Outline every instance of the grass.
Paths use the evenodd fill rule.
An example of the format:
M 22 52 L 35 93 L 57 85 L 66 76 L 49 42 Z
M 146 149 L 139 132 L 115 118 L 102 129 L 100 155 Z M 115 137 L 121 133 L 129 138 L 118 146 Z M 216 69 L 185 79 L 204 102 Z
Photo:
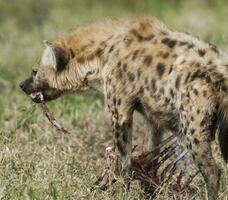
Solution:
M 210 0 L 193 1 L 167 0 L 118 0 L 114 1 L 100 0 L 69 0 L 31 1 L 33 0 L 10 1 L 2 0 L 0 4 L 0 97 L 0 199 L 54 199 L 123 199 L 123 194 L 120 182 L 104 193 L 97 189 L 90 191 L 104 163 L 104 150 L 111 142 L 111 129 L 108 114 L 103 110 L 104 105 L 102 97 L 96 93 L 76 96 L 68 96 L 50 103 L 51 109 L 64 126 L 70 130 L 71 134 L 67 135 L 62 134 L 53 129 L 42 114 L 38 106 L 34 105 L 18 88 L 18 83 L 29 74 L 37 56 L 42 49 L 42 39 L 50 40 L 60 34 L 66 33 L 81 24 L 101 20 L 107 18 L 118 18 L 122 16 L 136 16 L 142 14 L 154 15 L 162 19 L 173 28 L 189 32 L 215 44 L 224 49 L 228 49 L 228 27 L 226 22 L 228 7 L 228 3 L 224 0 L 217 2 Z M 220 157 L 216 155 L 219 165 L 223 170 L 219 199 L 227 199 L 228 193 L 228 172 Z M 145 137 L 146 128 L 143 120 L 138 116 L 134 131 L 137 143 L 142 144 Z M 145 199 L 139 186 L 135 183 L 129 194 L 129 199 Z M 199 189 L 200 193 L 195 199 L 201 200 L 204 192 L 202 185 L 202 178 L 199 177 L 194 183 Z M 171 197 L 164 188 L 163 193 L 158 195 L 156 199 L 170 199 Z M 177 196 L 173 196 L 172 199 L 192 199 Z

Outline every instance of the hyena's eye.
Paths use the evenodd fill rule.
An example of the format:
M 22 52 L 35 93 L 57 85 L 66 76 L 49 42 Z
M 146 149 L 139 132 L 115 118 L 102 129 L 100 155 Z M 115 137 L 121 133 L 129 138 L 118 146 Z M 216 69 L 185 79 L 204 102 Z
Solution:
M 36 76 L 37 72 L 36 68 L 35 70 L 34 68 L 32 71 L 32 76 Z

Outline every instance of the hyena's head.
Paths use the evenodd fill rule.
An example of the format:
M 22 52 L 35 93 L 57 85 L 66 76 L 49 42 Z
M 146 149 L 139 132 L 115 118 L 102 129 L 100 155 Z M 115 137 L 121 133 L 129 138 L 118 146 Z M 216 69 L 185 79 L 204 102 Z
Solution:
M 79 63 L 77 59 L 73 59 L 75 58 L 74 54 L 71 49 L 69 50 L 62 45 L 52 44 L 44 40 L 45 47 L 40 58 L 37 62 L 33 68 L 30 76 L 25 80 L 20 83 L 20 87 L 26 94 L 31 96 L 32 100 L 36 103 L 40 103 L 42 100 L 47 101 L 55 99 L 63 94 L 71 92 L 78 92 L 85 91 L 92 88 L 88 85 L 88 80 L 94 80 L 93 76 L 97 74 L 96 62 Z

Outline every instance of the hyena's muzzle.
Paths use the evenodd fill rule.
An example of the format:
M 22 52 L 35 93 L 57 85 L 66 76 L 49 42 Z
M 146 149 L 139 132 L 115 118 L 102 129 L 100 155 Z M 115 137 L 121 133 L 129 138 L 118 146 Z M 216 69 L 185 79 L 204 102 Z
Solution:
M 37 87 L 36 87 L 33 81 L 33 77 L 32 76 L 27 79 L 23 81 L 19 84 L 20 88 L 28 95 L 30 96 L 35 103 L 41 103 L 44 99 L 43 100 L 42 89 Z
M 30 76 L 30 77 L 23 81 L 19 84 L 20 87 L 26 94 L 30 96 L 35 103 L 40 103 L 43 101 L 49 101 L 55 99 L 61 95 L 63 93 L 55 89 L 51 89 L 48 85 L 49 84 L 41 84 L 39 85 L 35 84 L 32 76 Z

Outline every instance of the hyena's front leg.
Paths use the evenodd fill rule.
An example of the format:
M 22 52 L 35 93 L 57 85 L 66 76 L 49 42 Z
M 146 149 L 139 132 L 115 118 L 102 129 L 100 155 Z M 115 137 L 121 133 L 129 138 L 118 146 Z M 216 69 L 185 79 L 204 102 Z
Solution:
M 121 161 L 122 169 L 121 171 L 124 176 L 125 180 L 125 183 L 128 188 L 129 185 L 131 169 L 131 161 L 132 141 L 132 125 L 133 111 L 130 112 L 130 110 L 126 104 L 124 107 L 124 102 L 121 102 L 121 100 L 114 100 L 114 104 L 109 104 L 108 106 L 110 111 L 112 115 L 111 119 L 112 119 L 113 136 L 115 148 L 117 149 L 118 153 L 120 156 Z

